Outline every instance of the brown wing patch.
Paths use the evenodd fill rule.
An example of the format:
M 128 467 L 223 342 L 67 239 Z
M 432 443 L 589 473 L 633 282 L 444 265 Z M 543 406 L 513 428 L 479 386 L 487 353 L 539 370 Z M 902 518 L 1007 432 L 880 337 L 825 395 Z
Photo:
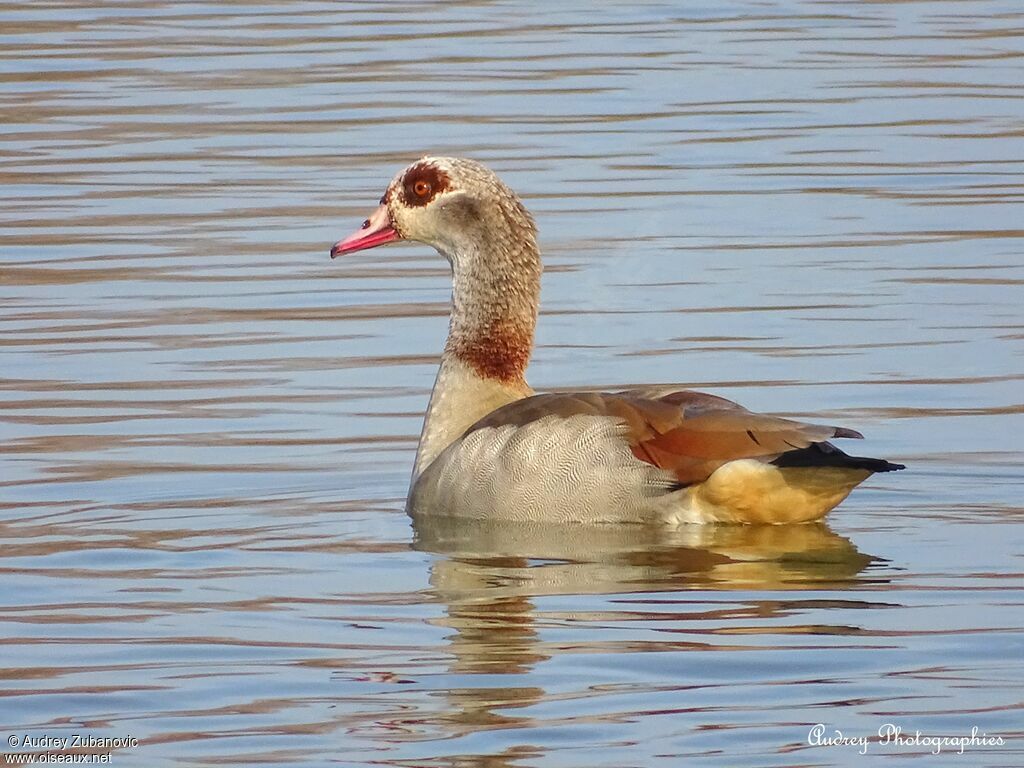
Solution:
M 638 459 L 673 473 L 682 485 L 700 483 L 723 464 L 737 459 L 752 458 L 770 461 L 784 453 L 851 433 L 841 428 L 807 424 L 787 419 L 753 413 L 731 401 L 702 393 L 682 391 L 652 398 L 622 393 L 584 393 L 535 395 L 502 407 L 475 424 L 470 430 L 505 425 L 521 426 L 546 416 L 602 415 L 615 418 L 627 427 L 626 438 L 633 453 Z
M 747 458 L 771 460 L 788 451 L 804 448 L 835 436 L 836 428 L 799 423 L 791 420 L 751 413 L 741 408 L 717 409 L 706 409 L 691 416 L 684 416 L 676 426 L 640 443 L 645 452 L 653 458 L 652 463 L 675 474 L 680 483 L 689 484 L 703 481 L 716 469 L 727 462 Z

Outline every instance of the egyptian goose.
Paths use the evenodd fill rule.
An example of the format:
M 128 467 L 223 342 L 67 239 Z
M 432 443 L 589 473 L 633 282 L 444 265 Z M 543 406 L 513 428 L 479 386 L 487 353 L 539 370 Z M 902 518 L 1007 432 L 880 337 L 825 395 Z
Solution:
M 410 514 L 531 521 L 698 523 L 793 523 L 819 520 L 871 474 L 905 468 L 884 460 L 849 456 L 825 441 L 831 438 L 861 438 L 861 434 L 846 428 L 814 425 L 751 412 L 735 403 L 712 395 L 670 388 L 536 395 L 523 378 L 532 349 L 538 306 L 541 270 L 535 224 L 517 196 L 488 167 L 464 158 L 424 157 L 399 173 L 388 187 L 377 208 L 356 232 L 332 246 L 331 258 L 404 239 L 429 244 L 450 262 L 454 278 L 449 333 L 423 426 L 408 496 Z

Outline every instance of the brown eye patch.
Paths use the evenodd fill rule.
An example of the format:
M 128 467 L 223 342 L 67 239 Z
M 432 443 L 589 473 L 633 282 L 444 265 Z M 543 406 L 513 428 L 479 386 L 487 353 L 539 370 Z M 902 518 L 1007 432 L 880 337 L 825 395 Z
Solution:
M 409 168 L 402 180 L 402 203 L 413 208 L 427 205 L 440 193 L 449 188 L 449 177 L 442 171 L 430 163 L 418 163 Z

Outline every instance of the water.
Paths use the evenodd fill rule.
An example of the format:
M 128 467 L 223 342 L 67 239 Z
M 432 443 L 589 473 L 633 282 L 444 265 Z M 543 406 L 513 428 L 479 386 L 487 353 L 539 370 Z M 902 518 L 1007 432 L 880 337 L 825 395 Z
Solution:
M 931 738 L 997 734 L 1003 745 L 969 745 L 960 764 L 1013 767 L 1024 763 L 1021 527 L 1024 234 L 1024 17 L 1017 2 L 565 5 L 509 3 L 4 3 L 0 8 L 0 435 L 0 732 L 22 753 L 26 735 L 136 738 L 111 756 L 118 767 L 242 764 L 438 766 L 865 765 L 859 745 L 809 745 L 811 726 L 863 739 L 891 765 L 945 764 L 957 747 L 877 742 L 886 722 Z M 553 389 L 675 382 L 734 398 L 754 409 L 842 423 L 867 433 L 862 451 L 909 464 L 908 472 L 875 477 L 819 526 L 762 530 L 414 528 L 401 508 L 421 417 L 446 327 L 447 271 L 438 256 L 418 245 L 369 251 L 330 263 L 327 248 L 366 217 L 395 171 L 425 152 L 473 155 L 497 168 L 537 215 L 547 267 L 532 385 Z

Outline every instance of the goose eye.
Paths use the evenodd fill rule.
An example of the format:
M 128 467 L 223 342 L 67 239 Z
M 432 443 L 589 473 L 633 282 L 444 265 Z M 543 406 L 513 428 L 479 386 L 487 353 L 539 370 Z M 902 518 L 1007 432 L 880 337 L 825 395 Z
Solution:
M 444 171 L 427 162 L 419 162 L 409 167 L 399 183 L 398 193 L 402 204 L 413 207 L 423 207 L 428 205 L 440 194 L 449 189 L 449 177 Z

